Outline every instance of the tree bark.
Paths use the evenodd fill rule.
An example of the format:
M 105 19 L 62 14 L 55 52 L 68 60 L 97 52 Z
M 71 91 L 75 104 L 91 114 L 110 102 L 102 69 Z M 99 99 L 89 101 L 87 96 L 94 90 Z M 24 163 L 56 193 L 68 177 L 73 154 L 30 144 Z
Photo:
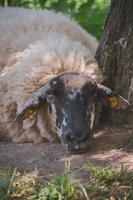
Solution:
M 132 105 L 133 101 L 133 0 L 111 0 L 111 7 L 106 20 L 102 37 L 100 43 L 99 47 L 96 54 L 96 58 L 102 70 L 105 77 L 105 84 L 129 100 Z M 116 111 L 112 113 L 112 121 L 123 123 L 127 123 L 133 126 L 133 112 L 121 111 Z

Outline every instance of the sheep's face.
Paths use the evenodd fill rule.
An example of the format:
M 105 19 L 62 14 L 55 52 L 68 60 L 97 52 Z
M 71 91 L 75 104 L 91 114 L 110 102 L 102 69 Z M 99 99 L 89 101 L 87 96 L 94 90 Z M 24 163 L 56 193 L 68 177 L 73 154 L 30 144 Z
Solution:
M 79 153 L 87 151 L 91 145 L 91 130 L 93 126 L 94 118 L 95 103 L 98 102 L 106 103 L 107 105 L 117 109 L 130 107 L 130 104 L 122 97 L 116 94 L 108 88 L 102 85 L 97 84 L 94 80 L 84 75 L 73 72 L 67 72 L 51 80 L 45 85 L 36 91 L 27 101 L 22 111 L 18 113 L 18 117 L 22 116 L 24 120 L 29 117 L 27 114 L 32 114 L 35 110 L 40 109 L 45 105 L 47 105 L 48 114 L 50 122 L 52 126 L 52 131 L 57 132 L 58 136 L 66 150 L 70 153 Z M 48 115 L 45 112 L 44 115 Z
M 57 132 L 59 138 L 60 138 L 61 142 L 67 150 L 69 152 L 73 153 L 77 153 L 86 151 L 90 148 L 91 142 L 91 130 L 93 122 L 94 108 L 94 100 L 97 87 L 95 81 L 84 76 L 74 73 L 67 73 L 55 78 L 48 83 L 48 87 L 45 93 L 45 97 L 47 102 L 49 114 L 52 126 L 55 132 Z

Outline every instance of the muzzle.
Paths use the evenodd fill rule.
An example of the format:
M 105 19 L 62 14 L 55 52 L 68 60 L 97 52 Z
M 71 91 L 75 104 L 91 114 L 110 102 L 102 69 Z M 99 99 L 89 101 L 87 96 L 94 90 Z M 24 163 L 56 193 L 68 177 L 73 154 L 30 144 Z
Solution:
M 61 140 L 61 141 L 66 151 L 70 154 L 79 154 L 84 153 L 90 150 L 90 149 L 92 145 L 91 131 L 86 132 L 80 131 L 79 131 L 75 133 L 74 131 L 70 130 L 66 131 L 63 135 L 62 133 Z

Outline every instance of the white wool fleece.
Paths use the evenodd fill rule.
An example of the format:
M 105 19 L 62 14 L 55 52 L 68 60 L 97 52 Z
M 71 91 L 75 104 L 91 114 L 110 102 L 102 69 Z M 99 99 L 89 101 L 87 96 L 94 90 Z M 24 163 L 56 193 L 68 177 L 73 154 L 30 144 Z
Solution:
M 1 95 L 0 104 L 0 137 L 3 137 L 3 134 L 12 137 L 15 142 L 32 141 L 36 142 L 40 141 L 44 134 L 40 132 L 36 128 L 35 124 L 42 124 L 36 119 L 41 120 L 40 117 L 32 116 L 27 123 L 23 123 L 19 124 L 12 121 L 15 119 L 16 113 L 22 109 L 27 98 L 35 91 L 50 79 L 65 71 L 73 71 L 82 72 L 93 78 L 98 82 L 102 82 L 102 74 L 94 58 L 94 54 L 98 45 L 96 39 L 92 36 L 84 31 L 79 25 L 72 21 L 66 16 L 60 13 L 56 13 L 46 10 L 40 11 L 42 10 L 34 11 L 29 9 L 17 8 L 0 8 L 0 75 L 0 97 Z M 24 125 L 29 123 L 31 125 Z

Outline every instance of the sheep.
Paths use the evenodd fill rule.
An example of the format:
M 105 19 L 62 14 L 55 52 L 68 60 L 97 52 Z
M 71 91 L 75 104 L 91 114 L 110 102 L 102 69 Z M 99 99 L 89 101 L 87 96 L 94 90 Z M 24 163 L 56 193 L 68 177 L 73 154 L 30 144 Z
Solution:
M 95 106 L 96 102 L 104 99 L 108 104 L 115 108 L 124 107 L 128 107 L 129 103 L 124 99 L 116 94 L 108 88 L 100 84 L 103 80 L 103 76 L 94 57 L 98 44 L 95 38 L 67 16 L 61 13 L 57 13 L 46 10 L 33 10 L 21 8 L 0 8 L 0 94 L 1 98 L 0 107 L 0 139 L 8 138 L 17 143 L 30 142 L 38 143 L 46 141 L 51 141 L 59 139 L 67 151 L 71 153 L 80 153 L 88 150 L 91 145 L 92 131 L 94 120 Z

